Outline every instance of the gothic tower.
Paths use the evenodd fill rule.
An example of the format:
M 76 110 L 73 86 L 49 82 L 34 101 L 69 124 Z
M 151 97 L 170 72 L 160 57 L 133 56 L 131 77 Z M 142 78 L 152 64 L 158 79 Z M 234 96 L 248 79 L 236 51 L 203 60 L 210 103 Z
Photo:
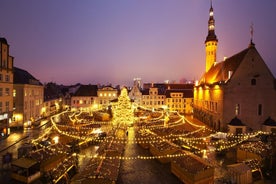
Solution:
M 215 33 L 215 21 L 213 15 L 213 10 L 212 3 L 211 1 L 211 5 L 209 13 L 208 30 L 208 34 L 205 41 L 206 59 L 206 71 L 204 72 L 208 72 L 208 71 L 216 62 L 216 58 L 217 46 L 218 40 Z

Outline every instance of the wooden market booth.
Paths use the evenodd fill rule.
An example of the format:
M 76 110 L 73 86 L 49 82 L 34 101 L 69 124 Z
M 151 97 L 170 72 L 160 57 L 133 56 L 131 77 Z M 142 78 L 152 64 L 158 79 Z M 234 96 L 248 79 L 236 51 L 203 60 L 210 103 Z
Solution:
M 40 172 L 40 164 L 35 160 L 29 158 L 25 158 L 23 157 L 21 158 L 16 160 L 11 163 L 12 171 L 11 177 L 16 180 L 25 183 L 30 183 L 39 178 L 40 178 L 41 173 Z

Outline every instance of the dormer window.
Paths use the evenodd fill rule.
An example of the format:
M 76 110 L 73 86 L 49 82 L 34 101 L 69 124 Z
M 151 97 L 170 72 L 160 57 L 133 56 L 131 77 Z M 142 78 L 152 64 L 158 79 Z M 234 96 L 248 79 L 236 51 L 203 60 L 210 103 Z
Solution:
M 251 85 L 254 86 L 256 85 L 256 79 L 254 78 L 252 79 L 251 80 Z

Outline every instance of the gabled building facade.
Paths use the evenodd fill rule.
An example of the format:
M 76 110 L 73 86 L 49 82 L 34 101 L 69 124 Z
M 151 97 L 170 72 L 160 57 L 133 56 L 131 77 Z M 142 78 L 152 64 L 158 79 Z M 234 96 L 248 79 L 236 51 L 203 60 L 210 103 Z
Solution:
M 276 108 L 275 104 L 276 98 L 276 86 L 275 79 L 271 72 L 258 52 L 252 40 L 247 48 L 221 62 L 217 63 L 215 59 L 216 46 L 211 49 L 207 46 L 213 46 L 217 43 L 217 39 L 214 33 L 214 29 L 210 31 L 210 24 L 212 29 L 215 25 L 210 23 L 210 20 L 213 20 L 213 9 L 211 6 L 210 13 L 208 35 L 205 42 L 206 48 L 206 72 L 200 80 L 195 86 L 194 91 L 194 116 L 216 130 L 227 130 L 227 125 L 235 117 L 239 118 L 249 130 L 260 130 L 264 121 L 269 117 L 276 118 Z M 213 55 L 213 61 L 210 65 L 210 54 Z
M 9 126 L 18 127 L 24 127 L 31 126 L 33 123 L 41 118 L 41 111 L 43 106 L 44 96 L 44 88 L 40 81 L 35 78 L 28 72 L 22 69 L 14 67 L 14 88 L 13 92 L 14 104 L 14 110 L 12 122 Z
M 118 89 L 116 88 L 111 87 L 113 86 L 104 86 L 106 87 L 99 88 L 97 92 L 97 97 L 96 101 L 95 106 L 98 106 L 100 108 L 105 108 L 109 106 L 111 101 L 118 98 Z
M 81 85 L 75 93 L 71 98 L 71 106 L 72 110 L 80 110 L 91 111 L 91 110 L 93 107 L 94 102 L 97 97 L 97 92 L 98 88 L 97 85 Z
M 142 103 L 141 105 L 142 107 L 154 110 L 154 109 L 163 108 L 165 104 L 165 89 L 163 88 L 158 87 L 158 85 L 152 84 L 152 86 L 148 88 L 144 88 L 142 92 Z
M 134 81 L 133 86 L 130 91 L 129 94 L 130 99 L 133 100 L 134 104 L 138 105 L 142 105 L 142 94 L 141 83 L 141 79 L 139 78 L 135 78 Z
M 164 83 L 151 83 L 153 84 L 145 83 L 142 92 L 142 97 L 141 106 L 142 106 L 149 109 L 166 109 L 170 111 L 176 111 L 182 114 L 192 114 L 193 112 L 193 90 L 194 84 L 190 84 L 174 83 L 170 84 Z
M 63 103 L 64 98 L 60 86 L 54 83 L 51 82 L 44 85 L 44 99 L 43 106 L 41 112 L 42 113 L 42 117 L 48 117 L 51 115 L 53 115 L 59 112 L 63 109 L 64 105 L 64 101 Z
M 182 114 L 192 114 L 193 112 L 193 84 L 169 84 L 168 83 L 166 93 L 165 91 L 166 97 L 165 104 L 167 108 L 171 111 L 176 111 Z
M 11 121 L 13 109 L 13 57 L 9 55 L 9 46 L 7 40 L 4 38 L 0 38 L 0 141 L 2 137 L 6 137 L 10 132 L 9 128 L 9 124 Z

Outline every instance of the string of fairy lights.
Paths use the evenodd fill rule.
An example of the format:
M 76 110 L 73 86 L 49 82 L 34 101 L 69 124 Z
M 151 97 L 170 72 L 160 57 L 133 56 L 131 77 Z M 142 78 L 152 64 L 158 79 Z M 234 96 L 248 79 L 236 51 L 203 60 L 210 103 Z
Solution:
M 245 134 L 235 135 L 228 133 L 226 135 L 227 139 L 209 140 L 213 137 L 211 133 L 217 133 L 217 132 L 203 125 L 199 125 L 189 120 L 177 112 L 170 112 L 165 115 L 163 111 L 155 111 L 156 114 L 160 113 L 160 115 L 154 118 L 148 119 L 146 125 L 134 127 L 139 136 L 131 138 L 120 137 L 106 138 L 104 139 L 93 134 L 94 127 L 90 127 L 90 125 L 95 125 L 112 126 L 120 124 L 120 126 L 122 121 L 124 126 L 125 126 L 130 122 L 134 121 L 132 105 L 129 103 L 129 98 L 127 98 L 124 91 L 116 103 L 114 109 L 114 121 L 103 122 L 91 120 L 88 121 L 81 116 L 85 111 L 72 112 L 68 110 L 51 117 L 50 119 L 52 126 L 46 130 L 43 134 L 31 142 L 34 144 L 39 145 L 45 149 L 49 149 L 52 151 L 58 151 L 52 147 L 41 145 L 40 141 L 49 135 L 54 130 L 63 135 L 85 142 L 93 141 L 101 144 L 105 143 L 120 144 L 154 144 L 162 142 L 167 142 L 180 149 L 182 146 L 172 143 L 176 141 L 180 141 L 194 150 L 190 152 L 183 152 L 175 154 L 169 154 L 154 156 L 146 156 L 138 155 L 129 157 L 125 156 L 107 156 L 98 154 L 94 155 L 86 155 L 78 154 L 79 157 L 86 157 L 97 159 L 118 159 L 122 160 L 147 159 L 156 159 L 180 157 L 190 154 L 202 154 L 203 152 L 207 153 L 215 151 L 220 151 L 231 148 L 249 139 L 262 134 L 270 134 L 267 132 L 259 131 Z M 195 129 L 186 133 L 159 135 L 153 132 L 158 129 L 166 129 L 185 125 L 186 122 Z M 64 122 L 60 122 L 60 115 L 67 117 L 73 125 L 65 124 Z M 207 130 L 211 134 L 200 137 L 192 136 L 200 132 L 206 132 Z M 169 116 L 170 113 L 171 113 L 179 117 L 173 121 Z M 78 122 L 82 122 L 82 126 L 78 126 L 78 130 L 76 125 Z M 207 146 L 211 146 L 216 147 L 213 149 L 206 149 Z M 138 108 L 151 112 L 143 107 Z M 62 152 L 60 149 L 58 152 Z

